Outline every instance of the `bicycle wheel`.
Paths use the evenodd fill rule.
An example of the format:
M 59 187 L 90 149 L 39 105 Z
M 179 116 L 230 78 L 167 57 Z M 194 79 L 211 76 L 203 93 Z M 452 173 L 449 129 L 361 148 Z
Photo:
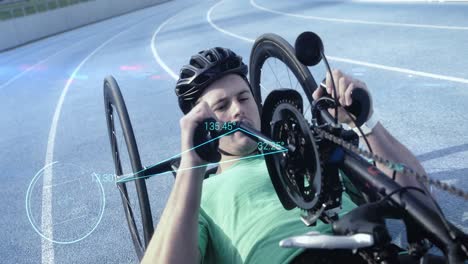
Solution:
M 122 157 L 126 154 L 119 152 L 119 147 L 126 147 L 128 152 L 128 158 L 133 174 L 136 178 L 143 170 L 134 134 L 125 103 L 118 85 L 116 81 L 112 76 L 107 76 L 104 81 L 104 98 L 106 117 L 108 130 L 115 170 L 115 174 L 119 176 L 123 175 Z M 140 261 L 144 254 L 146 246 L 148 245 L 154 230 L 151 211 L 146 185 L 144 179 L 136 179 L 135 186 L 141 217 L 141 227 L 137 226 L 128 193 L 127 183 L 118 181 L 117 186 L 119 188 L 130 233 L 138 257 Z M 121 131 L 125 140 L 125 146 L 117 136 L 118 133 L 115 125 L 115 121 L 119 122 Z M 114 117 L 114 108 L 118 117 L 117 121 Z M 141 235 L 139 230 L 142 230 L 143 236 Z
M 289 88 L 298 90 L 301 95 L 306 98 L 304 106 L 304 114 L 307 120 L 310 115 L 308 113 L 312 99 L 312 93 L 318 87 L 309 69 L 297 60 L 294 49 L 284 38 L 272 33 L 268 33 L 260 36 L 255 42 L 250 55 L 249 78 L 252 88 L 254 97 L 258 103 L 263 103 L 266 93 L 262 99 L 262 90 L 267 93 L 280 88 Z
M 312 94 L 317 85 L 308 68 L 299 62 L 295 56 L 294 48 L 285 40 L 276 34 L 268 33 L 262 35 L 255 41 L 250 55 L 249 78 L 252 89 L 253 95 L 257 103 L 263 105 L 268 94 L 274 90 L 284 88 L 288 88 L 297 90 L 301 96 L 304 106 L 300 107 L 306 111 L 301 111 L 306 119 L 312 118 L 312 114 L 308 114 L 312 100 Z M 285 209 L 290 210 L 297 206 L 283 184 L 277 173 L 273 173 L 274 169 L 269 173 L 276 192 Z M 271 138 L 273 133 L 272 128 L 269 127 L 270 121 L 267 117 L 272 114 L 264 112 L 262 115 L 262 133 Z M 269 168 L 276 168 L 277 162 L 275 158 L 271 155 L 266 155 L 265 159 Z M 263 109 L 269 111 L 272 109 Z

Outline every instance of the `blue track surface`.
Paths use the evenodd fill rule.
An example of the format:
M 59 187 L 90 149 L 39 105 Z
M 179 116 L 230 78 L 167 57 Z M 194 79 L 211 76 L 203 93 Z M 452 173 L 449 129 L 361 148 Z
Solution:
M 293 43 L 298 34 L 306 30 L 318 33 L 322 38 L 332 65 L 366 82 L 373 95 L 375 107 L 385 127 L 417 156 L 430 176 L 468 191 L 468 121 L 466 113 L 468 104 L 468 16 L 468 4 L 432 3 L 394 4 L 297 0 L 293 2 L 258 0 L 197 1 L 177 0 L 87 26 L 14 49 L 0 54 L 0 200 L 0 255 L 3 263 L 137 263 L 122 208 L 119 192 L 106 176 L 114 172 L 103 106 L 102 83 L 105 76 L 113 75 L 119 83 L 131 117 L 143 164 L 150 165 L 179 153 L 179 120 L 181 116 L 174 93 L 175 80 L 172 75 L 197 51 L 213 46 L 223 46 L 231 48 L 248 60 L 253 40 L 262 33 L 274 32 Z M 449 219 L 468 233 L 468 202 L 435 189 L 435 196 Z M 147 181 L 155 223 L 162 212 L 173 182 L 172 175 L 162 175 Z M 43 186 L 42 175 L 30 191 L 31 220 L 26 212 L 26 195 L 32 179 L 45 164 L 47 149 L 52 150 L 52 161 L 58 161 L 54 170 L 62 174 L 53 176 L 51 186 Z M 54 239 L 65 241 L 77 240 L 89 232 L 97 222 L 97 227 L 90 235 L 76 243 L 66 244 L 53 243 L 51 249 L 31 225 L 31 221 L 40 228 L 47 219 L 52 222 Z M 52 188 L 51 213 L 50 217 L 40 216 L 44 205 L 43 193 L 46 188 Z M 99 185 L 90 176 L 91 172 L 100 177 L 105 195 L 101 197 Z M 322 67 L 311 70 L 319 80 L 325 75 Z M 50 135 L 54 114 L 58 115 L 54 137 Z M 99 222 L 101 199 L 105 197 L 105 210 Z

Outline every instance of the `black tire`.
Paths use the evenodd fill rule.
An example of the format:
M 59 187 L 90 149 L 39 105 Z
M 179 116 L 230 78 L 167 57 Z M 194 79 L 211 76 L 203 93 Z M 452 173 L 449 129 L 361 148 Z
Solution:
M 133 173 L 138 177 L 137 173 L 143 170 L 136 142 L 126 106 L 119 87 L 116 81 L 111 75 L 104 79 L 104 98 L 106 117 L 108 130 L 115 170 L 115 174 L 119 176 L 123 174 L 122 169 L 122 165 L 119 153 L 118 144 L 115 130 L 114 117 L 113 111 L 116 110 L 122 129 Z M 144 179 L 137 179 L 135 182 L 141 216 L 142 227 L 143 233 L 143 237 L 139 234 L 132 209 L 130 205 L 126 183 L 122 182 L 117 183 L 120 192 L 129 229 L 136 252 L 140 261 L 144 254 L 146 246 L 148 245 L 154 230 L 151 211 L 146 185 Z
M 295 76 L 302 88 L 310 104 L 312 101 L 312 93 L 318 87 L 309 69 L 297 60 L 294 49 L 284 38 L 272 33 L 262 34 L 259 38 L 257 38 L 254 44 L 250 55 L 249 74 L 249 78 L 252 88 L 254 97 L 258 104 L 262 103 L 261 84 L 261 79 L 262 69 L 266 60 L 269 58 L 275 58 L 281 60 Z M 284 89 L 288 87 L 280 87 Z
M 268 33 L 257 38 L 254 44 L 250 56 L 249 75 L 249 79 L 254 97 L 259 107 L 267 96 L 266 93 L 262 99 L 261 90 L 261 81 L 262 73 L 266 60 L 270 58 L 275 58 L 283 62 L 294 75 L 301 87 L 310 104 L 312 101 L 312 94 L 317 85 L 308 68 L 297 60 L 294 49 L 288 42 L 276 34 Z M 282 184 L 272 179 L 276 192 L 282 203 L 285 209 L 289 210 L 296 207 L 296 205 L 283 188 Z M 264 127 L 262 123 L 262 132 L 271 138 L 271 129 Z M 266 162 L 271 165 L 275 163 L 274 159 L 270 156 L 265 156 Z M 287 88 L 285 87 L 276 87 L 279 88 Z

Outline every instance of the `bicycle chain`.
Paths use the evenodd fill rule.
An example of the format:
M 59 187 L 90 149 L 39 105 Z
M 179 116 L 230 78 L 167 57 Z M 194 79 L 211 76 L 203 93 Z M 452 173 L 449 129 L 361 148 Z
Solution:
M 468 201 L 468 193 L 462 190 L 448 184 L 444 183 L 439 180 L 434 180 L 427 176 L 423 174 L 419 174 L 410 168 L 403 166 L 392 161 L 381 157 L 366 150 L 363 150 L 340 138 L 318 127 L 313 127 L 314 131 L 320 136 L 333 142 L 344 148 L 353 152 L 361 155 L 369 159 L 371 159 L 384 165 L 392 170 L 396 170 L 402 173 L 402 175 L 410 175 L 422 182 L 430 185 L 434 185 L 435 187 L 452 194 L 460 197 Z

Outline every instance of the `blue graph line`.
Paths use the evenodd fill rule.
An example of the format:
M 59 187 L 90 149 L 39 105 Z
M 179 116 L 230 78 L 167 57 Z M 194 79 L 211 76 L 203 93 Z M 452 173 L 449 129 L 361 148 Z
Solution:
M 237 128 L 217 137 L 196 146 L 180 153 L 162 161 L 158 163 L 135 173 L 130 173 L 130 176 L 121 177 L 125 175 L 123 175 L 115 182 L 118 183 L 125 182 L 135 180 L 141 178 L 148 178 L 156 175 L 160 175 L 168 173 L 177 172 L 175 171 L 169 171 L 161 173 L 151 175 L 136 177 L 132 177 L 132 176 L 140 173 L 146 170 L 154 167 L 162 163 L 182 155 L 182 154 L 195 149 L 199 147 L 209 143 L 220 138 L 235 132 L 239 130 L 243 131 L 243 132 L 254 136 L 262 140 L 271 146 L 279 150 L 265 154 L 261 154 L 250 156 L 240 158 L 216 163 L 211 163 L 204 165 L 197 166 L 189 168 L 178 169 L 178 171 L 185 170 L 193 169 L 201 167 L 206 167 L 206 166 L 219 164 L 253 157 L 262 156 L 288 151 L 288 149 L 284 147 L 278 145 L 271 141 L 261 137 L 241 128 Z
M 187 168 L 183 168 L 179 169 L 176 171 L 169 171 L 161 173 L 150 175 L 143 176 L 131 178 L 126 178 L 116 181 L 116 183 L 124 183 L 130 181 L 131 181 L 142 178 L 147 178 L 168 173 L 176 172 L 181 171 L 204 167 L 211 165 L 213 165 L 230 162 L 257 157 L 269 155 L 288 151 L 287 149 L 283 149 L 285 150 L 280 150 L 272 152 L 265 154 L 259 154 L 245 157 L 241 157 L 241 158 L 224 161 L 216 163 L 210 163 L 205 165 L 201 165 Z
M 233 133 L 238 130 L 240 129 L 238 128 L 237 128 L 233 130 L 205 142 L 189 149 L 171 157 L 159 162 L 156 164 L 146 168 L 142 169 L 142 170 L 135 173 L 131 173 L 131 175 L 127 177 L 132 177 L 132 175 L 138 174 L 146 170 L 154 167 L 162 163 L 177 157 L 182 155 L 182 154 L 195 149 L 199 147 L 209 143 L 212 142 L 212 141 L 227 135 Z M 120 180 L 116 182 L 120 182 L 122 180 Z M 158 175 L 160 174 L 156 174 L 154 175 Z M 145 175 L 144 177 L 146 177 Z
M 207 144 L 217 139 L 227 135 L 233 133 L 238 130 L 239 130 L 239 128 L 235 128 L 237 129 L 228 132 L 210 140 L 196 146 L 180 153 L 171 157 L 156 164 L 150 167 L 150 168 L 176 157 L 180 156 L 184 153 L 188 152 L 206 144 Z
M 287 151 L 288 149 L 284 147 L 280 146 L 277 146 L 279 145 L 269 140 L 263 138 L 257 135 L 253 134 L 248 131 L 241 128 L 238 128 L 243 131 L 244 131 L 244 132 L 252 135 L 262 140 L 267 143 L 271 146 L 276 148 L 277 150 L 278 148 L 278 147 L 282 148 L 282 149 Z
M 192 169 L 206 166 L 230 162 L 233 161 L 246 159 L 251 158 L 268 155 L 286 151 L 288 150 L 278 150 L 280 151 L 271 152 L 267 154 L 259 154 L 245 157 L 241 157 L 241 158 L 224 161 L 216 163 L 212 163 L 205 165 L 196 166 L 188 168 L 182 168 L 177 170 L 180 171 Z

